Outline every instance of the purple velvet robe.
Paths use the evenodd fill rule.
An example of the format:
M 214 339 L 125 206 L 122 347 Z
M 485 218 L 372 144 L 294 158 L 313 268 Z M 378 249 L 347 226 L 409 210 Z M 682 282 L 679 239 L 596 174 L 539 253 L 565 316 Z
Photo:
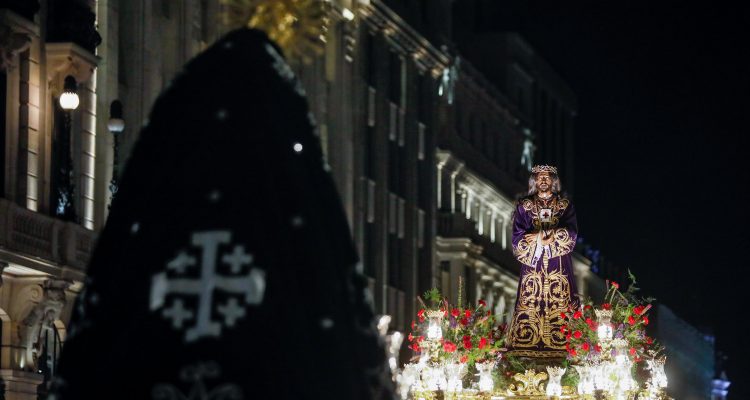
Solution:
M 577 309 L 580 305 L 573 269 L 571 254 L 575 246 L 577 234 L 577 224 L 574 208 L 568 199 L 555 195 L 546 202 L 534 196 L 524 198 L 519 201 L 513 219 L 513 234 L 512 238 L 514 255 L 522 263 L 517 298 L 510 327 L 508 347 L 512 355 L 523 357 L 541 358 L 550 357 L 563 357 L 566 353 L 566 336 L 560 329 L 564 322 L 560 314 L 570 309 Z M 526 234 L 537 234 L 542 230 L 553 233 L 554 240 L 546 246 L 542 246 L 535 237 L 529 239 Z

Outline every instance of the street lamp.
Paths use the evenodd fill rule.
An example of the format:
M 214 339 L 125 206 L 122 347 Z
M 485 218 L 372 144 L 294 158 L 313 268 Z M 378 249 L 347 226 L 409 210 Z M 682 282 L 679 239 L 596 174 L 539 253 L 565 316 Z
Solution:
M 67 111 L 71 111 L 77 109 L 79 102 L 79 97 L 77 93 L 77 82 L 73 76 L 67 75 L 64 81 L 64 90 L 62 94 L 59 99 L 60 106 Z
M 119 166 L 119 139 L 120 133 L 125 129 L 125 123 L 123 116 L 122 103 L 118 100 L 113 100 L 110 106 L 110 116 L 107 125 L 109 131 L 113 136 L 113 146 L 114 150 L 113 157 L 113 165 L 112 178 L 110 182 L 109 189 L 111 193 L 110 207 L 118 190 Z
M 79 98 L 77 92 L 77 82 L 73 76 L 65 76 L 63 92 L 59 99 L 59 103 L 64 112 L 64 125 L 60 136 L 59 161 L 59 182 L 56 215 L 65 220 L 72 221 L 77 220 L 73 204 L 74 186 L 72 177 L 73 169 L 71 151 L 71 112 L 77 108 L 79 104 Z

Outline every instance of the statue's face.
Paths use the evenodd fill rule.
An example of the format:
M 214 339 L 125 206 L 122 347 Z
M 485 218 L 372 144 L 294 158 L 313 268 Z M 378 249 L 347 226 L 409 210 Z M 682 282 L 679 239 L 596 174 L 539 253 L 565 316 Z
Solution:
M 551 189 L 552 183 L 552 179 L 549 172 L 539 172 L 536 176 L 536 183 L 537 191 L 544 193 L 549 192 Z

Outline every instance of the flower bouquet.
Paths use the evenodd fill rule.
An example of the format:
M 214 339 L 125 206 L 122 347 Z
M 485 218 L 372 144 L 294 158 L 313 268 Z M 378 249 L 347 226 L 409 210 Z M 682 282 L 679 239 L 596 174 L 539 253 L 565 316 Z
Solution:
M 566 336 L 567 361 L 574 366 L 578 374 L 578 390 L 580 394 L 592 394 L 596 389 L 612 393 L 628 393 L 637 390 L 639 384 L 633 378 L 633 374 L 645 359 L 654 360 L 664 348 L 647 335 L 646 328 L 649 324 L 649 315 L 652 299 L 646 299 L 636 296 L 635 276 L 630 274 L 631 283 L 625 292 L 620 291 L 620 285 L 616 282 L 607 282 L 607 292 L 602 305 L 596 305 L 590 300 L 584 301 L 582 308 L 561 313 L 561 317 L 567 322 L 559 329 Z
M 615 342 L 621 347 L 626 347 L 627 355 L 633 363 L 638 363 L 647 358 L 651 358 L 662 349 L 653 339 L 646 334 L 646 326 L 650 323 L 648 313 L 652 307 L 650 303 L 651 299 L 642 299 L 635 296 L 636 287 L 632 283 L 626 292 L 620 292 L 618 282 L 608 282 L 608 290 L 603 304 L 595 305 L 589 300 L 584 301 L 583 307 L 578 310 L 570 310 L 560 316 L 567 321 L 560 329 L 562 333 L 566 335 L 567 342 L 568 360 L 573 364 L 588 362 L 597 357 L 602 357 L 605 349 L 611 353 L 616 350 L 605 347 L 615 339 L 622 339 Z
M 502 336 L 498 334 L 495 318 L 484 300 L 479 300 L 476 305 L 464 307 L 459 300 L 458 305 L 452 305 L 444 298 L 436 288 L 424 293 L 424 298 L 430 305 L 419 299 L 423 306 L 417 313 L 417 317 L 411 324 L 412 332 L 408 335 L 409 347 L 420 356 L 431 351 L 430 357 L 445 362 L 458 362 L 473 365 L 477 362 L 494 360 L 496 354 L 502 345 Z M 429 343 L 433 343 L 432 350 L 428 349 Z

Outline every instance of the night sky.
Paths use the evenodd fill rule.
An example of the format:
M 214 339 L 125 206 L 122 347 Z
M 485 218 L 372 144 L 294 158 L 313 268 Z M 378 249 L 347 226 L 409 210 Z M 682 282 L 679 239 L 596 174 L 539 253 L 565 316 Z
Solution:
M 750 383 L 742 365 L 748 360 L 748 323 L 746 270 L 750 263 L 744 253 L 750 249 L 747 162 L 749 125 L 748 106 L 750 63 L 747 58 L 750 21 L 748 8 L 727 3 L 642 1 L 630 2 L 556 2 L 491 0 L 488 14 L 493 30 L 520 32 L 578 94 L 579 109 L 576 125 L 576 176 L 575 199 L 581 235 L 613 262 L 633 270 L 646 294 L 655 296 L 684 319 L 717 335 L 717 349 L 729 354 L 730 399 L 750 399 Z

